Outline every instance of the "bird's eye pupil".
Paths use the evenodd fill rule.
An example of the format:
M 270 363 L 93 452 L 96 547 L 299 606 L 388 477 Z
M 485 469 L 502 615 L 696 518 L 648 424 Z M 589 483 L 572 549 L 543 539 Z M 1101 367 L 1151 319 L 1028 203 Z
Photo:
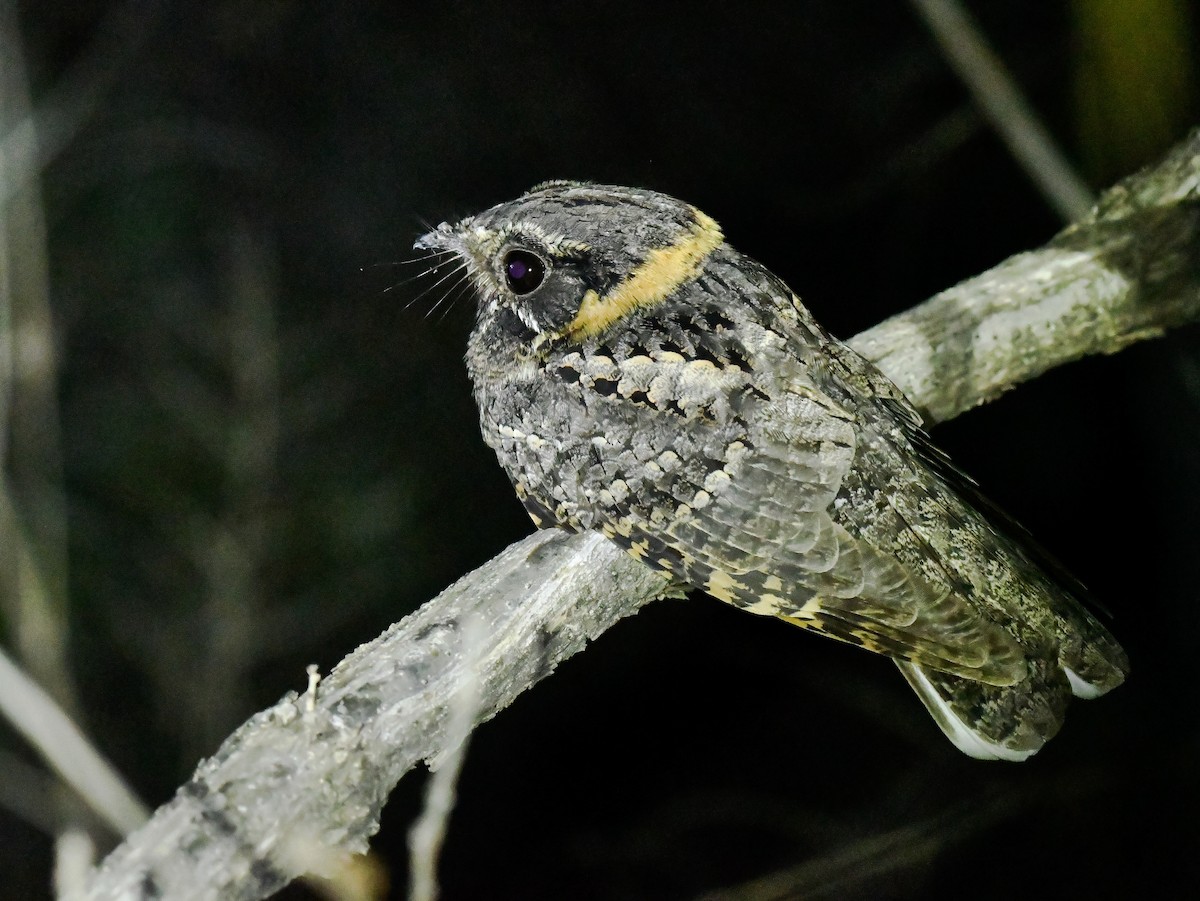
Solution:
M 540 286 L 545 276 L 545 265 L 537 255 L 523 250 L 511 250 L 505 255 L 504 264 L 504 271 L 508 286 L 515 294 L 520 295 L 530 293 Z

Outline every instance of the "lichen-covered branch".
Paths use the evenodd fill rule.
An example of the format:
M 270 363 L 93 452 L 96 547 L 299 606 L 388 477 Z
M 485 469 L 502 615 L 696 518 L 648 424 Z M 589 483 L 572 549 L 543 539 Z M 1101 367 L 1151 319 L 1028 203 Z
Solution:
M 1200 317 L 1200 131 L 1195 131 L 1157 166 L 1133 176 L 1107 192 L 1090 215 L 1037 250 L 1013 256 L 997 266 L 863 332 L 848 343 L 877 364 L 934 423 L 951 418 L 1057 366 L 1094 354 L 1109 353 Z
M 312 695 L 291 695 L 241 726 L 178 793 L 103 863 L 90 887 L 88 898 L 250 899 L 263 897 L 296 876 L 333 862 L 330 850 L 363 851 L 389 793 L 402 775 L 423 759 L 436 763 L 447 751 L 449 710 L 466 675 L 463 660 L 477 660 L 478 722 L 484 722 L 615 622 L 670 592 L 669 583 L 598 536 L 543 532 L 518 542 L 343 661 Z M 1158 165 L 1110 191 L 1089 218 L 1062 233 L 1041 250 L 1022 254 L 852 339 L 852 345 L 879 365 L 933 421 L 945 420 L 1059 364 L 1093 353 L 1106 353 L 1200 316 L 1200 131 Z M 476 617 L 485 622 L 485 646 L 464 650 L 461 623 Z
M 389 793 L 403 774 L 424 759 L 435 765 L 445 752 L 450 713 L 460 685 L 469 678 L 463 661 L 475 661 L 479 722 L 486 720 L 625 615 L 666 592 L 666 580 L 597 535 L 539 532 L 513 545 L 374 640 L 353 652 L 310 694 L 290 695 L 242 725 L 144 827 L 104 861 L 87 898 L 247 899 L 264 897 L 323 860 L 332 868 L 338 861 L 320 850 L 364 851 Z M 481 621 L 484 647 L 464 648 L 462 622 Z

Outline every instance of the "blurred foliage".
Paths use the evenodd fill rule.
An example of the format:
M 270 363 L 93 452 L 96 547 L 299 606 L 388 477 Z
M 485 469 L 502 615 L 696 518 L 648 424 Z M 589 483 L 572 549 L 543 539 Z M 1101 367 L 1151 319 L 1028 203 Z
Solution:
M 149 802 L 158 803 L 249 713 L 304 683 L 304 664 L 329 665 L 531 528 L 479 434 L 461 357 L 471 317 L 469 298 L 425 316 L 439 297 L 406 261 L 422 223 L 469 213 L 553 176 L 642 184 L 687 198 L 719 219 L 732 240 L 783 276 L 836 334 L 849 335 L 1052 234 L 1059 223 L 979 117 L 908 5 L 836 0 L 783 3 L 484 2 L 313 4 L 256 1 L 82 0 L 15 7 L 42 144 L 38 161 L 46 234 L 5 232 L 48 255 L 50 334 L 59 369 L 41 406 L 61 422 L 33 453 L 11 441 L 4 472 L 25 523 L 47 510 L 22 472 L 46 471 L 68 514 L 65 546 L 37 551 L 37 563 L 64 583 L 70 669 L 83 725 Z M 991 897 L 1155 894 L 1153 881 L 1196 882 L 1194 811 L 1199 727 L 1190 695 L 1200 477 L 1196 339 L 1193 332 L 1060 371 L 938 431 L 938 440 L 1113 608 L 1135 677 L 1111 697 L 1073 709 L 1063 734 L 1030 765 L 998 768 L 965 759 L 946 743 L 889 664 L 699 599 L 655 606 L 612 632 L 478 733 L 469 756 L 443 862 L 447 898 L 679 898 L 748 883 L 725 897 Z M 1196 123 L 1194 10 L 1182 0 L 1055 3 L 979 0 L 968 6 L 1039 111 L 1098 186 L 1155 156 Z M 52 844 L 12 803 L 0 812 L 0 898 L 47 897 Z M 397 789 L 375 848 L 397 887 L 404 885 L 404 832 L 418 805 L 419 777 Z M 48 795 L 21 740 L 0 728 L 7 791 L 36 800 Z M 0 632 L 12 649 L 22 628 L 6 598 Z
M 1102 183 L 1115 179 L 1137 167 L 1148 164 L 1185 129 L 1194 124 L 1197 95 L 1193 8 L 1186 0 L 1073 0 L 1075 51 L 1075 103 L 1081 155 L 1090 176 Z

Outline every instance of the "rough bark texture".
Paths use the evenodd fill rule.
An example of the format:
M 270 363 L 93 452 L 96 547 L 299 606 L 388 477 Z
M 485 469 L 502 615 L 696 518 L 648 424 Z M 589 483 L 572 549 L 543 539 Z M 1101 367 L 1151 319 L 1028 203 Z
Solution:
M 1063 231 L 1041 249 L 1013 256 L 999 265 L 869 329 L 848 341 L 859 353 L 875 362 L 934 423 L 949 419 L 1055 367 L 1097 353 L 1115 353 L 1130 344 L 1197 318 L 1200 310 L 1200 132 L 1195 132 L 1157 166 L 1135 175 L 1106 193 L 1088 217 Z
M 422 759 L 435 762 L 447 750 L 446 725 L 468 660 L 479 666 L 477 723 L 485 721 L 616 621 L 669 592 L 667 582 L 598 536 L 543 532 L 516 543 L 343 661 L 320 685 L 315 697 L 289 695 L 239 728 L 152 819 L 104 861 L 90 885 L 87 898 L 251 899 L 263 897 L 314 866 L 315 847 L 361 852 L 377 827 L 379 812 L 399 778 Z M 856 337 L 849 343 L 883 369 L 934 422 L 950 418 L 1056 366 L 1093 353 L 1109 353 L 1199 316 L 1200 307 L 1200 131 L 1155 166 L 1107 192 L 1093 213 L 1039 250 L 1020 255 Z M 462 623 L 473 616 L 484 622 L 485 648 L 462 648 Z

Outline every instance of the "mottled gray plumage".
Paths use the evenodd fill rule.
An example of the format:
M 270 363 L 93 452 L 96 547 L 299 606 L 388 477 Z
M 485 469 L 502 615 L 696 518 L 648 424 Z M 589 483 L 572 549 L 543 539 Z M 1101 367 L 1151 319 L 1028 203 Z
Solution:
M 537 525 L 600 530 L 643 561 L 735 605 L 892 656 L 950 740 L 972 757 L 1025 759 L 1058 731 L 1069 695 L 1096 696 L 1121 683 L 1128 668 L 1121 648 L 1073 595 L 1068 581 L 1048 575 L 1029 548 L 924 435 L 915 409 L 876 368 L 827 334 L 778 277 L 725 243 L 717 224 L 687 204 L 651 191 L 553 181 L 455 225 L 444 224 L 418 242 L 418 247 L 453 252 L 465 262 L 479 294 L 479 317 L 466 354 L 484 433 Z

